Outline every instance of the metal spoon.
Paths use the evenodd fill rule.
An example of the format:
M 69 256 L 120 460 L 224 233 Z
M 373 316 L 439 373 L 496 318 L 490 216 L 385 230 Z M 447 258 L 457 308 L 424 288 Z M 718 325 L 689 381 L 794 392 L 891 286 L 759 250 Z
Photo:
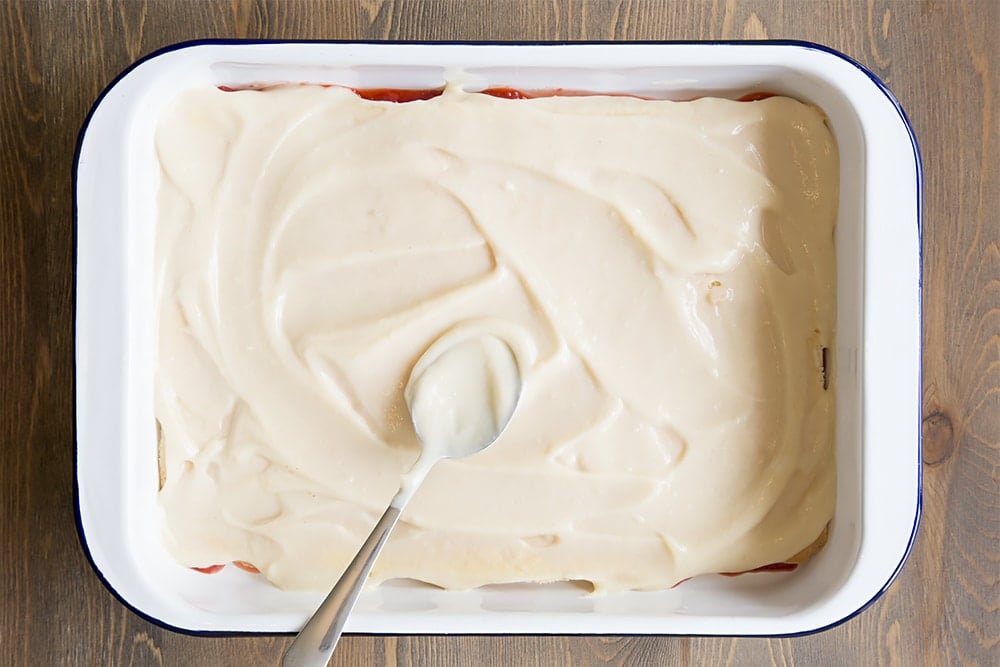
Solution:
M 452 338 L 442 338 L 427 349 L 415 365 L 404 393 L 417 436 L 422 445 L 421 454 L 409 472 L 404 475 L 399 490 L 363 545 L 332 590 L 286 651 L 281 664 L 285 667 L 321 667 L 327 664 L 341 636 L 344 626 L 377 557 L 405 506 L 435 464 L 444 459 L 466 457 L 485 449 L 497 439 L 509 422 L 520 395 L 521 378 L 513 352 L 505 342 L 491 334 L 453 342 Z

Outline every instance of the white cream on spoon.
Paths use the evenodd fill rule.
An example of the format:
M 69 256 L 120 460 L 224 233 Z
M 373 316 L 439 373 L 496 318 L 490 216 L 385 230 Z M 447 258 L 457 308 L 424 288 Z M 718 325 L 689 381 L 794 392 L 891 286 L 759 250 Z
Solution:
M 509 346 L 494 335 L 483 335 L 455 341 L 452 337 L 440 339 L 428 348 L 414 366 L 404 393 L 416 433 L 422 444 L 421 454 L 411 469 L 402 478 L 400 488 L 370 535 L 328 596 L 306 624 L 285 653 L 282 664 L 286 667 L 327 665 L 345 624 L 376 558 L 403 509 L 436 463 L 444 459 L 466 457 L 483 450 L 496 440 L 509 422 L 520 396 L 521 380 L 517 362 Z
M 421 455 L 411 470 L 404 477 L 401 487 L 391 504 L 402 508 L 409 500 L 431 467 L 441 459 L 467 457 L 480 451 L 495 441 L 510 419 L 519 397 L 521 382 L 518 366 L 508 345 L 495 336 L 487 335 L 466 339 L 456 343 L 449 339 L 439 340 L 424 353 L 413 369 L 404 394 L 416 432 L 422 444 Z

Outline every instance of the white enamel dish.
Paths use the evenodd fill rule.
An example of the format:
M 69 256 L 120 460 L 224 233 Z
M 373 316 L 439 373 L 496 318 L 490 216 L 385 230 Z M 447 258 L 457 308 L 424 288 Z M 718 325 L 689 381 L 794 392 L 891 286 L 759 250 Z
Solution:
M 917 145 L 905 116 L 885 87 L 862 66 L 827 48 L 805 43 L 491 44 L 285 43 L 204 42 L 171 47 L 137 63 L 109 87 L 95 106 L 81 135 L 76 168 L 77 271 L 76 320 L 77 505 L 80 536 L 99 576 L 122 601 L 143 616 L 168 627 L 194 633 L 294 632 L 320 602 L 322 594 L 288 594 L 233 566 L 210 577 L 182 567 L 166 553 L 158 530 L 156 437 L 153 412 L 154 309 L 152 265 L 158 171 L 153 148 L 153 131 L 162 105 L 190 85 L 242 85 L 287 82 L 335 83 L 364 88 L 434 88 L 457 76 L 471 88 L 506 86 L 528 90 L 560 88 L 598 92 L 627 92 L 678 100 L 706 94 L 730 97 L 761 91 L 790 95 L 824 108 L 841 151 L 841 196 L 836 237 L 839 293 L 836 363 L 838 500 L 827 546 L 794 573 L 699 577 L 669 591 L 592 596 L 574 584 L 498 586 L 453 593 L 410 582 L 389 583 L 363 594 L 346 630 L 369 633 L 509 633 L 739 635 L 791 635 L 825 629 L 855 615 L 881 594 L 899 572 L 915 536 L 920 510 L 920 247 L 921 175 Z

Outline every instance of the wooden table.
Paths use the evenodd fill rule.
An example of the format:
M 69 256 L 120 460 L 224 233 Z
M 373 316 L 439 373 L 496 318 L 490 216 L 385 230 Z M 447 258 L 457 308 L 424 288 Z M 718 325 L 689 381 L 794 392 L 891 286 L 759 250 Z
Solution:
M 619 637 L 346 637 L 334 664 L 769 664 L 1000 664 L 1000 219 L 998 94 L 1000 3 L 993 0 L 726 0 L 667 3 L 636 0 L 563 1 L 364 0 L 343 2 L 154 0 L 140 1 L 3 0 L 0 4 L 0 267 L 0 563 L 6 581 L 0 598 L 0 665 L 227 665 L 276 664 L 288 637 L 199 638 L 178 634 L 146 622 L 121 605 L 94 575 L 81 549 L 74 521 L 73 476 L 74 438 L 74 255 L 71 177 L 76 136 L 91 104 L 112 78 L 135 59 L 171 42 L 208 37 L 341 39 L 614 40 L 797 38 L 825 43 L 862 61 L 889 84 L 907 111 L 921 143 L 925 170 L 924 266 L 924 517 L 914 552 L 896 584 L 866 612 L 831 631 L 798 639 Z

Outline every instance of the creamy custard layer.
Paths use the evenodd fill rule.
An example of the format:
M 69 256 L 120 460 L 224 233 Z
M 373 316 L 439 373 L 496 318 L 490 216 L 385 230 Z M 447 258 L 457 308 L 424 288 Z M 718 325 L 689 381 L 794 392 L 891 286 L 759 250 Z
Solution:
M 370 101 L 337 87 L 289 86 L 262 91 L 195 90 L 182 94 L 160 121 L 156 141 L 161 170 L 156 253 L 158 344 L 155 411 L 161 430 L 163 532 L 170 551 L 186 566 L 248 561 L 283 589 L 325 590 L 337 579 L 387 504 L 419 450 L 402 395 L 412 365 L 440 336 L 488 333 L 504 339 L 515 352 L 525 386 L 509 428 L 491 448 L 468 459 L 439 464 L 417 493 L 372 573 L 373 582 L 405 576 L 452 589 L 519 581 L 586 580 L 600 590 L 659 589 L 700 573 L 741 571 L 786 560 L 816 540 L 832 517 L 834 502 L 833 392 L 824 390 L 823 347 L 832 347 L 835 327 L 834 229 L 838 191 L 837 148 L 819 110 L 786 97 L 746 103 L 717 99 L 672 102 L 601 96 L 506 100 L 449 88 L 438 98 L 401 104 Z

